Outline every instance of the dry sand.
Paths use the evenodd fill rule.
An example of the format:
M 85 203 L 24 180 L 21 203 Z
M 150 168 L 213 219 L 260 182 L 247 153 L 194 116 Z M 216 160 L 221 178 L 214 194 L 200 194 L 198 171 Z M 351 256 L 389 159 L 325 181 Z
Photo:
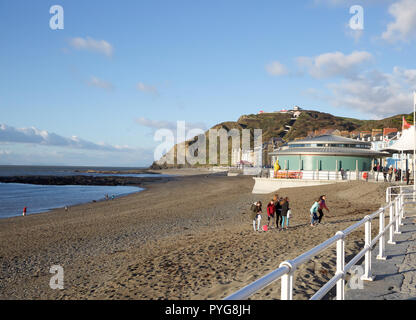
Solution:
M 250 194 L 255 181 L 249 177 L 227 177 L 211 175 L 183 177 L 176 181 L 153 184 L 145 191 L 114 200 L 80 205 L 72 208 L 67 212 L 59 209 L 46 213 L 0 220 L 0 299 L 221 299 L 277 267 L 282 261 L 295 257 L 334 235 L 336 231 L 344 229 L 380 207 L 384 202 L 385 185 L 360 182 L 353 182 L 315 187 L 306 187 L 280 190 L 278 194 L 290 197 L 293 216 L 290 230 L 279 232 L 275 230 L 259 233 L 253 231 L 249 215 L 249 204 L 256 200 L 269 201 L 272 195 L 259 196 Z M 335 272 L 335 248 L 331 248 L 304 265 L 296 273 L 294 299 L 306 299 L 319 289 Z M 326 194 L 331 212 L 323 218 L 324 224 L 314 228 L 309 227 L 309 207 L 320 194 Z M 50 277 L 49 268 L 56 263 L 64 268 L 64 290 L 52 290 L 49 286 Z M 280 280 L 255 295 L 253 299 L 279 299 Z M 362 245 L 363 231 L 350 234 L 347 240 L 347 257 Z M 263 214 L 263 222 L 267 221 L 266 214 Z

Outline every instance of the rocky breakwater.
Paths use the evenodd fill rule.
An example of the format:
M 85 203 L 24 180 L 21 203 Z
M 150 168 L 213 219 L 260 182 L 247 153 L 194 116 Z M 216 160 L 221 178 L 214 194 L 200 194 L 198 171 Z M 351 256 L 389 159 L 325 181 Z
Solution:
M 173 177 L 157 177 L 157 174 L 153 177 L 143 177 L 109 176 L 92 176 L 76 175 L 74 176 L 8 176 L 0 177 L 0 183 L 16 183 L 42 185 L 81 185 L 104 186 L 136 186 L 143 187 L 148 184 L 158 182 L 166 182 L 176 179 Z

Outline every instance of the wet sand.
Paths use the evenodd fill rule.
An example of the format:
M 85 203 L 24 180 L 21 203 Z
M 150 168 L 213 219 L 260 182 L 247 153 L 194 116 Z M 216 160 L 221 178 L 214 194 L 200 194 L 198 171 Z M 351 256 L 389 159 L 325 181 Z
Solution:
M 46 213 L 0 220 L 0 299 L 221 299 L 277 267 L 283 261 L 297 256 L 332 236 L 377 209 L 384 204 L 385 185 L 361 182 L 353 182 L 313 187 L 282 189 L 277 193 L 290 197 L 293 216 L 290 230 L 279 232 L 275 230 L 259 233 L 253 231 L 249 215 L 250 202 L 261 199 L 265 205 L 272 195 L 257 196 L 250 193 L 255 182 L 249 177 L 229 177 L 210 175 L 191 175 L 163 183 L 150 184 L 145 191 L 114 200 L 86 204 L 73 207 L 67 212 L 59 209 Z M 297 271 L 294 299 L 307 299 L 335 273 L 335 247 L 327 250 L 322 255 L 305 264 Z M 324 224 L 314 228 L 309 227 L 309 207 L 320 194 L 326 194 L 331 212 L 324 217 Z M 61 265 L 64 269 L 64 290 L 52 290 L 49 286 L 51 275 L 48 269 L 53 265 Z M 253 299 L 280 299 L 280 280 L 255 295 Z M 357 252 L 364 236 L 362 231 L 351 234 L 347 240 L 347 256 L 353 252 Z M 267 218 L 264 212 L 262 223 L 266 222 Z

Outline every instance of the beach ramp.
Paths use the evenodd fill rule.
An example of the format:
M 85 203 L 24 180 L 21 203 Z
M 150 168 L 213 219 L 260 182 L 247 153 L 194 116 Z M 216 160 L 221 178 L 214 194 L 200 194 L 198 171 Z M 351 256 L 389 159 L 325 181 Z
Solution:
M 255 194 L 268 194 L 276 191 L 282 188 L 293 188 L 298 187 L 313 186 L 331 184 L 337 183 L 336 181 L 316 180 L 305 180 L 283 179 L 259 178 L 254 178 L 255 182 L 252 193 Z

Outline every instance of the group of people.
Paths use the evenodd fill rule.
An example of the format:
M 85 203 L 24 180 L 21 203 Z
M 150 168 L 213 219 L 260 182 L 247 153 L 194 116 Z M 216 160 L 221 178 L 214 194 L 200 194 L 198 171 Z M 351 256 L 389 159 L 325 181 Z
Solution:
M 401 181 L 402 177 L 402 170 L 400 169 L 393 168 L 393 166 L 388 167 L 384 167 L 379 164 L 380 165 L 374 166 L 373 171 L 377 173 L 376 176 L 376 181 L 378 181 L 379 175 L 379 174 L 383 173 L 384 182 Z M 411 173 L 410 174 L 410 169 L 408 169 L 404 172 L 407 183 L 408 184 L 409 184 Z
M 311 223 L 311 227 L 314 227 L 322 222 L 322 219 L 324 215 L 323 211 L 324 209 L 328 212 L 330 212 L 326 204 L 326 195 L 322 195 L 314 203 L 310 209 Z
M 289 223 L 291 216 L 291 211 L 288 197 L 280 197 L 277 193 L 267 205 L 267 213 L 268 221 L 266 230 L 275 226 L 277 230 L 285 230 L 289 228 Z M 262 216 L 262 205 L 261 201 L 258 201 L 252 205 L 251 209 L 252 213 L 252 217 L 253 227 L 254 231 L 260 231 L 260 228 Z
M 292 215 L 292 211 L 290 207 L 289 197 L 280 197 L 276 193 L 273 198 L 267 205 L 267 214 L 268 222 L 261 230 L 262 210 L 262 202 L 258 201 L 252 204 L 251 209 L 252 214 L 251 215 L 253 228 L 255 232 L 258 231 L 272 229 L 275 225 L 277 230 L 287 230 L 289 227 L 289 222 Z M 330 211 L 326 204 L 326 195 L 322 195 L 314 203 L 310 209 L 311 221 L 311 227 L 314 227 L 318 224 L 320 224 L 324 215 L 324 208 L 328 212 Z

